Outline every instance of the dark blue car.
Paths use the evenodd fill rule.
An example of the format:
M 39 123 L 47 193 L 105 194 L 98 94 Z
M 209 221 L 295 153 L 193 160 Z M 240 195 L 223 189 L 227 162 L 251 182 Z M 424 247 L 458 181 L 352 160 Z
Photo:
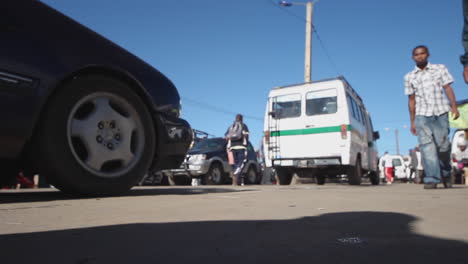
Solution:
M 149 170 L 158 170 L 178 167 L 183 160 L 192 138 L 189 123 L 179 118 L 180 108 L 180 97 L 174 84 L 157 70 L 117 45 L 39 1 L 27 0 L 2 0 L 2 14 L 0 18 L 0 184 L 5 184 L 21 171 L 26 174 L 38 174 L 60 190 L 72 193 L 106 195 L 121 193 L 131 188 Z

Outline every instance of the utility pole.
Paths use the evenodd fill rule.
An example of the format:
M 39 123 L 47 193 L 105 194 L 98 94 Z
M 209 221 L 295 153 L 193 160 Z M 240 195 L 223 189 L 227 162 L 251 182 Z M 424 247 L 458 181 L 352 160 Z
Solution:
M 395 129 L 395 133 L 396 149 L 396 154 L 399 155 L 400 155 L 399 148 L 399 140 L 398 133 L 399 133 L 398 129 Z
M 312 60 L 312 29 L 313 7 L 313 2 L 307 2 L 306 5 L 306 20 L 305 41 L 305 53 L 304 82 L 309 84 L 312 80 L 312 70 L 311 66 Z
M 281 1 L 278 3 L 282 6 L 289 7 L 293 5 L 306 5 L 306 20 L 305 41 L 305 55 L 304 78 L 304 82 L 309 84 L 312 80 L 312 44 L 313 12 L 313 5 L 320 0 L 313 0 L 315 1 L 305 3 L 299 2 L 295 2 Z

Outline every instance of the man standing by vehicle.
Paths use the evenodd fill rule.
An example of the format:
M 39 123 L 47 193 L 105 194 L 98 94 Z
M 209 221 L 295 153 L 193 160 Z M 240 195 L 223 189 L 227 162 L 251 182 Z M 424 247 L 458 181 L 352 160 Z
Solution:
M 451 86 L 453 79 L 445 66 L 441 64 L 432 64 L 428 62 L 429 52 L 427 46 L 418 46 L 413 49 L 412 57 L 416 64 L 415 69 L 404 76 L 405 86 L 405 94 L 408 95 L 408 102 L 411 124 L 411 132 L 418 137 L 419 145 L 421 150 L 423 166 L 425 170 L 424 185 L 424 189 L 436 189 L 438 183 L 443 182 L 445 188 L 451 188 L 450 172 L 451 168 L 450 161 L 450 150 L 448 112 L 451 111 L 453 115 L 453 119 L 457 119 L 459 115 L 457 108 L 455 96 Z
M 237 114 L 234 123 L 230 126 L 225 134 L 225 137 L 228 142 L 227 146 L 228 150 L 232 151 L 234 158 L 234 172 L 235 180 L 237 185 L 244 185 L 244 180 L 242 176 L 242 170 L 247 160 L 247 155 L 248 137 L 249 133 L 248 128 L 243 122 L 243 117 L 241 114 Z

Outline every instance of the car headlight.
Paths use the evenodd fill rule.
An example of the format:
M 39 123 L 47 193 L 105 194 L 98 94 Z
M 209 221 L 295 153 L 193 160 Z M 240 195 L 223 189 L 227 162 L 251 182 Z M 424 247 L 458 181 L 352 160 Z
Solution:
M 174 105 L 170 104 L 162 105 L 157 107 L 156 110 L 164 113 L 170 116 L 180 118 L 181 114 L 181 101 L 178 105 Z
M 206 158 L 206 154 L 194 154 L 196 155 L 192 155 L 189 160 L 190 163 L 199 163 L 203 162 Z

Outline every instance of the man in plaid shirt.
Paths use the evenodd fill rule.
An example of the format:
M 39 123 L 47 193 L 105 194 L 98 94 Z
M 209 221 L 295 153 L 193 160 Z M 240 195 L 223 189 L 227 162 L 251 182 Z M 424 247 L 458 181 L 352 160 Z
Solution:
M 418 137 L 422 157 L 422 161 L 425 173 L 424 182 L 424 189 L 436 189 L 441 180 L 446 188 L 452 187 L 450 158 L 450 141 L 448 136 L 449 132 L 448 112 L 451 111 L 455 120 L 459 117 L 454 93 L 451 85 L 453 78 L 450 74 L 445 66 L 441 64 L 431 64 L 428 62 L 429 52 L 427 46 L 417 46 L 413 51 L 412 57 L 416 64 L 415 69 L 407 74 L 404 79 L 405 83 L 405 94 L 408 95 L 408 103 L 411 122 L 411 132 Z

